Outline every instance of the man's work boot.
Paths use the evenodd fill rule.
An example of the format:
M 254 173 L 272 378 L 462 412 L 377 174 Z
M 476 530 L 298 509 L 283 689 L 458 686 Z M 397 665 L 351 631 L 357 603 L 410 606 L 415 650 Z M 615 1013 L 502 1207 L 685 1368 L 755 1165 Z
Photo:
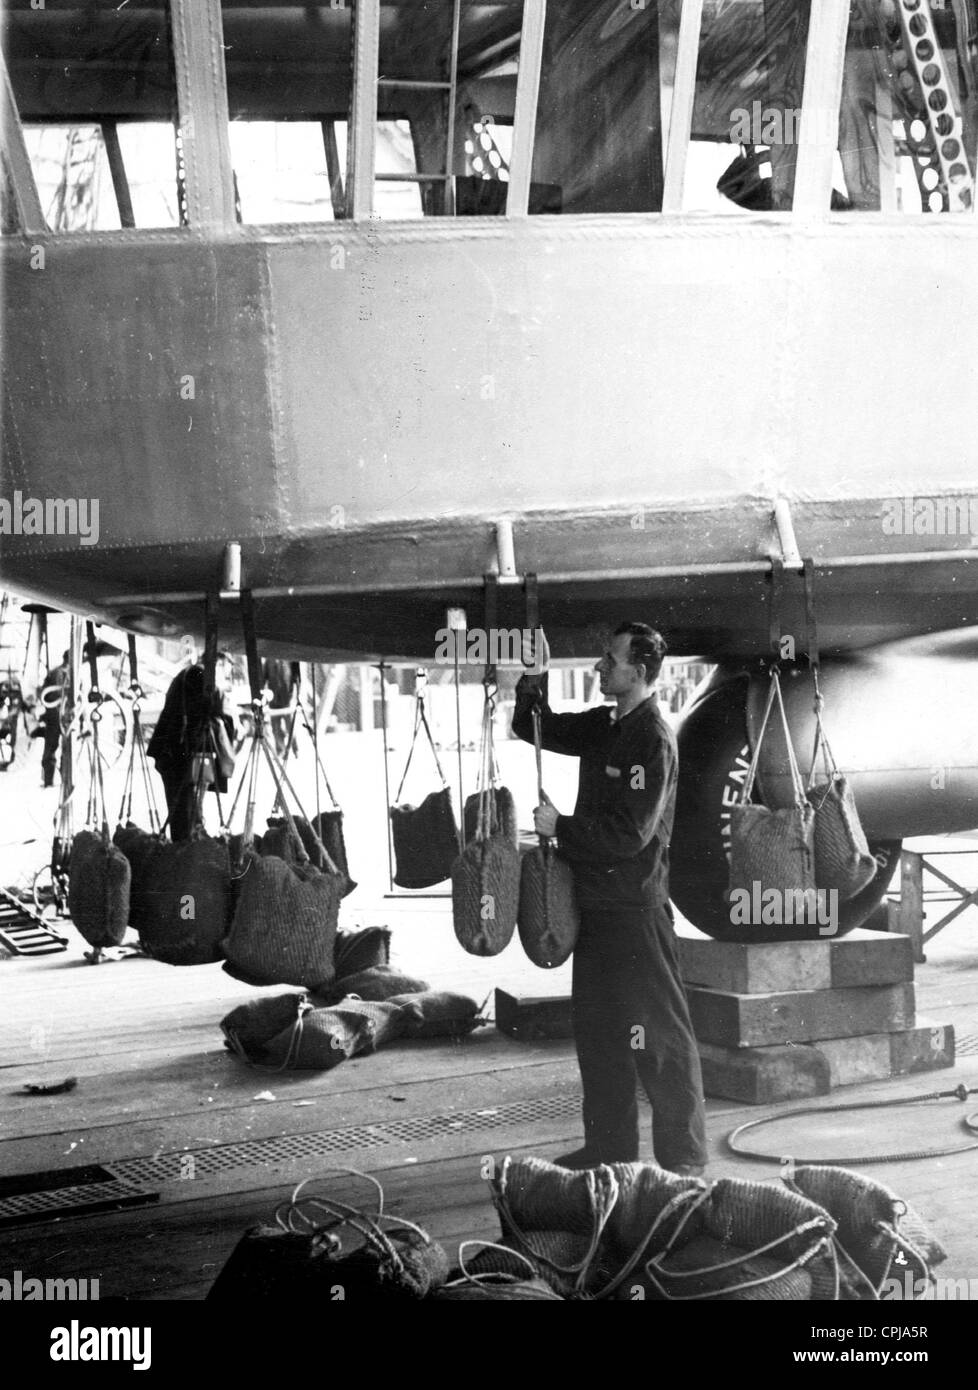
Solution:
M 576 1150 L 557 1157 L 551 1160 L 555 1165 L 572 1170 L 584 1170 L 601 1166 L 602 1160 L 591 1153 L 585 1146 Z

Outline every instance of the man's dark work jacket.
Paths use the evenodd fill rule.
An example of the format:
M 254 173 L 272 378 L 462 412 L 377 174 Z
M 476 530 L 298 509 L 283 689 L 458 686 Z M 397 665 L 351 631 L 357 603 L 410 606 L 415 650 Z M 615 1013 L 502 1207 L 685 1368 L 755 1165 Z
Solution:
M 675 735 L 662 716 L 654 694 L 618 721 L 609 705 L 578 713 L 554 714 L 548 703 L 547 676 L 541 681 L 541 728 L 543 749 L 580 758 L 579 794 L 573 815 L 558 817 L 556 832 L 559 851 L 572 865 L 581 909 L 664 906 L 668 900 L 668 848 L 674 816 L 678 763 Z M 528 743 L 533 741 L 532 711 L 536 686 L 525 677 L 517 685 L 513 732 Z

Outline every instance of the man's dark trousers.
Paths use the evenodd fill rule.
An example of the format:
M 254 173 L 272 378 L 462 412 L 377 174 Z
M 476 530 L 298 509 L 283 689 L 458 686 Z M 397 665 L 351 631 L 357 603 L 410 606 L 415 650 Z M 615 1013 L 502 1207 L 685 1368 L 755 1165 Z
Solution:
M 662 1168 L 707 1163 L 700 1063 L 681 977 L 671 916 L 667 906 L 642 908 L 584 909 L 573 961 L 573 1023 L 584 1096 L 585 1145 L 597 1162 L 631 1162 L 639 1158 L 639 1133 L 636 1079 L 642 1084 L 653 1108 L 653 1153 Z

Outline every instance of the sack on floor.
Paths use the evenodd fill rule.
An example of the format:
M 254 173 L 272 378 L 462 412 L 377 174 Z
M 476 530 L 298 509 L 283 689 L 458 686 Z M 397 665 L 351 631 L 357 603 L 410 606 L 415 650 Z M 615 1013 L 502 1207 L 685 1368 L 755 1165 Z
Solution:
M 459 839 L 449 787 L 430 793 L 418 807 L 407 804 L 391 806 L 390 814 L 396 867 L 393 883 L 405 889 L 422 889 L 431 887 L 448 879 L 459 852 Z
M 113 835 L 113 842 L 128 859 L 131 872 L 129 914 L 129 926 L 142 937 L 146 918 L 146 872 L 151 855 L 158 846 L 166 842 L 160 835 L 146 832 L 128 821 L 126 825 L 119 825 Z
M 496 956 L 508 946 L 515 932 L 520 898 L 520 854 L 511 841 L 499 833 L 486 838 L 474 838 L 466 845 L 451 869 L 453 921 L 456 938 L 468 953 L 484 957 Z
M 232 1009 L 221 1021 L 220 1026 L 231 1049 L 253 1061 L 261 1061 L 268 1042 L 284 1030 L 291 1027 L 299 1016 L 301 1007 L 308 1001 L 302 992 L 263 997 L 246 1001 Z
M 130 865 L 124 854 L 100 835 L 84 829 L 74 836 L 71 848 L 68 899 L 69 914 L 75 927 L 90 945 L 97 948 L 116 946 L 122 942 L 129 921 Z
M 296 1021 L 269 1040 L 263 1051 L 262 1059 L 267 1065 L 284 1069 L 328 1070 L 353 1056 L 371 1053 L 403 1033 L 411 1012 L 408 1008 L 388 1003 L 345 999 L 339 1006 L 301 1009 Z
M 524 852 L 521 862 L 518 919 L 519 936 L 526 955 L 537 966 L 548 969 L 560 966 L 570 957 L 576 944 L 580 921 L 572 870 L 569 864 L 558 856 L 551 842 Z
M 337 931 L 334 946 L 334 963 L 336 979 L 339 980 L 373 966 L 389 964 L 391 932 L 387 927 L 369 927 L 350 932 L 342 930 Z
M 489 789 L 489 812 L 487 833 L 491 835 L 501 835 L 515 847 L 519 845 L 519 834 L 515 801 L 509 789 L 502 786 Z M 466 798 L 464 809 L 465 841 L 466 845 L 476 837 L 479 820 L 479 804 L 482 793 L 476 792 Z
M 405 974 L 399 968 L 388 965 L 377 965 L 335 980 L 326 988 L 315 991 L 321 1003 L 331 1004 L 349 995 L 355 995 L 367 1001 L 384 1001 L 394 995 L 421 992 L 430 988 L 427 982 Z
M 791 1301 L 799 1296 L 799 1270 L 808 1275 L 808 1298 L 819 1301 L 838 1298 L 838 1269 L 832 1240 L 836 1224 L 826 1210 L 803 1197 L 764 1183 L 720 1178 L 690 1207 L 665 1248 L 645 1263 L 643 1285 L 646 1281 L 656 1296 L 670 1300 L 706 1299 Z
M 256 1299 L 271 1299 L 280 1304 L 286 1300 L 308 1307 L 310 1298 L 322 1302 L 336 1301 L 340 1289 L 344 1303 L 413 1302 L 430 1296 L 446 1282 L 449 1262 L 443 1248 L 420 1229 L 407 1228 L 395 1218 L 381 1217 L 379 1221 L 368 1216 L 362 1223 L 368 1238 L 357 1248 L 345 1254 L 332 1234 L 318 1231 L 298 1232 L 275 1226 L 256 1226 L 249 1229 L 238 1243 L 206 1296 L 206 1300 L 249 1304 Z
M 422 992 L 408 992 L 391 996 L 387 1001 L 395 1005 L 412 1007 L 416 1011 L 406 1020 L 405 1035 L 412 1038 L 459 1037 L 467 1035 L 476 1029 L 483 1021 L 479 1016 L 479 1007 L 475 1000 L 462 995 L 449 992 L 427 990 Z
M 791 1178 L 784 1178 L 789 1188 L 824 1208 L 837 1223 L 836 1242 L 865 1278 L 876 1295 L 882 1294 L 887 1279 L 895 1279 L 902 1298 L 904 1275 L 907 1271 L 922 1288 L 929 1284 L 931 1270 L 947 1258 L 946 1252 L 914 1209 L 883 1184 L 846 1169 L 825 1164 L 798 1167 Z
M 342 882 L 338 875 L 322 873 L 310 865 L 292 865 L 277 857 L 263 857 L 246 850 L 238 884 L 237 901 L 231 926 L 223 947 L 230 963 L 254 980 L 269 984 L 292 984 L 314 989 L 331 983 L 334 976 L 333 950 Z
M 155 958 L 172 965 L 194 965 L 211 963 L 223 959 L 222 943 L 226 933 L 230 910 L 230 870 L 227 846 L 224 840 L 201 836 L 192 840 L 173 842 L 158 841 L 148 855 L 141 875 L 140 898 L 140 937 L 144 948 Z

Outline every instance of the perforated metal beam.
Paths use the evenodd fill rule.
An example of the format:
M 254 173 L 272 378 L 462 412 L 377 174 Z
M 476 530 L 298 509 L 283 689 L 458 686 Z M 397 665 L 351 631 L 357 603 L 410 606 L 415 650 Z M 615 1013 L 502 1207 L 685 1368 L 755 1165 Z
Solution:
M 234 226 L 236 218 L 229 134 L 229 116 L 223 45 L 223 32 L 220 0 L 170 0 L 181 136 L 184 160 L 188 216 L 191 227 Z

